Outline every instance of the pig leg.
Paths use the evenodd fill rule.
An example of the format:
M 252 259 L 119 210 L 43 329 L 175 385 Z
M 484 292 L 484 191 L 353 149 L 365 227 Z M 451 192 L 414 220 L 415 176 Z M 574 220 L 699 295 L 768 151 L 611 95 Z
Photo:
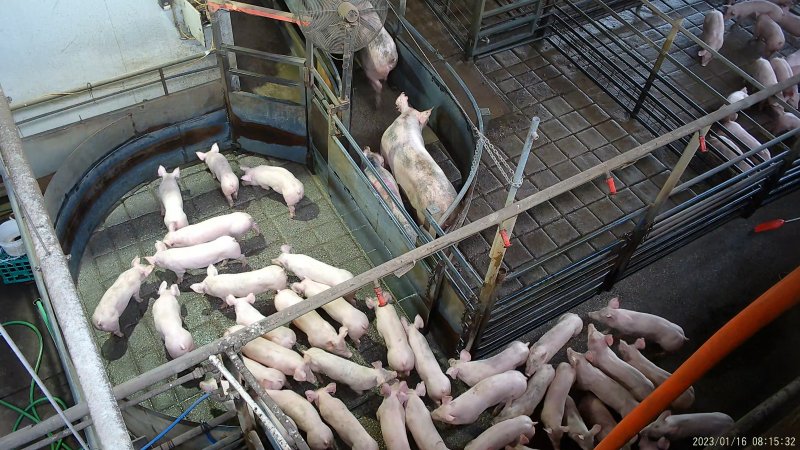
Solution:
M 183 270 L 179 271 L 175 271 L 177 278 L 177 284 L 181 284 L 183 280 L 183 275 L 184 277 L 185 271 Z
M 143 300 L 140 295 L 140 289 L 134 293 L 133 298 L 139 303 L 141 303 Z
M 375 92 L 375 108 L 378 109 L 381 103 L 382 81 L 378 79 L 374 79 L 370 78 L 369 82 L 372 88 Z
M 293 205 L 288 205 L 289 213 L 290 218 L 295 218 L 295 206 Z
M 227 201 L 230 207 L 233 207 L 234 202 L 232 197 L 231 194 L 226 194 L 228 193 L 224 194 Z
M 262 235 L 262 233 L 260 229 L 257 224 L 257 223 L 254 222 L 252 226 L 252 230 L 254 231 L 256 235 Z

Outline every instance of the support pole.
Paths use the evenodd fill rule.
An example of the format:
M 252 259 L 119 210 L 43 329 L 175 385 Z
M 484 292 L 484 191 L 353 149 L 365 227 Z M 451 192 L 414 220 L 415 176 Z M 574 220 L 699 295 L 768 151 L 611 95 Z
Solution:
M 659 414 L 667 408 L 669 404 L 716 365 L 720 361 L 765 326 L 800 302 L 800 266 L 777 283 L 729 321 L 713 335 L 693 354 L 662 384 L 658 387 L 635 408 L 596 446 L 596 450 L 612 450 L 621 448 Z
M 485 10 L 485 6 L 486 0 L 474 0 L 474 4 L 469 31 L 469 34 L 466 36 L 465 55 L 466 60 L 473 59 L 475 54 L 482 23 L 483 14 Z
M 648 206 L 647 211 L 628 236 L 626 243 L 619 251 L 615 267 L 610 271 L 603 284 L 602 289 L 608 290 L 623 276 L 635 251 L 644 239 L 651 228 L 664 203 L 669 197 L 694 156 L 700 144 L 700 137 L 704 139 L 711 126 L 707 125 L 693 135 L 681 156 L 653 202 Z
M 77 375 L 97 433 L 100 448 L 132 449 L 132 445 L 119 410 L 96 345 L 63 252 L 46 210 L 43 197 L 23 150 L 21 141 L 4 92 L 0 86 L 0 155 L 4 168 L 4 181 L 10 184 L 26 214 L 25 220 L 19 225 L 29 228 L 34 239 L 34 249 L 58 320 L 62 328 L 66 345 L 76 369 Z
M 499 224 L 489 254 L 489 264 L 478 299 L 478 310 L 473 323 L 471 332 L 465 346 L 466 351 L 470 351 L 475 343 L 479 341 L 480 336 L 487 325 L 491 311 L 497 298 L 496 291 L 498 285 L 505 277 L 505 273 L 501 274 L 502 279 L 499 279 L 503 260 L 506 252 L 506 244 L 512 233 L 517 217 L 515 215 Z M 534 141 L 538 136 L 537 132 L 540 121 L 539 117 L 532 117 L 530 128 L 505 202 L 504 207 L 508 207 L 515 201 L 518 188 L 520 187 L 529 155 Z
M 636 116 L 641 108 L 645 99 L 649 93 L 653 83 L 657 77 L 661 67 L 668 54 L 674 40 L 677 34 L 680 29 L 683 18 L 677 18 L 671 21 L 672 26 L 661 49 L 658 57 L 645 84 L 642 89 L 641 93 L 631 113 L 632 118 Z

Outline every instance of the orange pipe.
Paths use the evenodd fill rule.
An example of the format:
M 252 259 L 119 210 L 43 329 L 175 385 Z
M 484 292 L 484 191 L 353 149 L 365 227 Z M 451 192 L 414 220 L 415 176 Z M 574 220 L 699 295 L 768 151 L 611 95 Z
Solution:
M 619 423 L 594 449 L 598 450 L 616 450 L 624 445 L 663 411 L 667 409 L 668 405 L 721 360 L 757 332 L 800 301 L 800 266 L 768 290 L 728 322 L 713 335 L 670 376 L 663 384 L 658 387 Z

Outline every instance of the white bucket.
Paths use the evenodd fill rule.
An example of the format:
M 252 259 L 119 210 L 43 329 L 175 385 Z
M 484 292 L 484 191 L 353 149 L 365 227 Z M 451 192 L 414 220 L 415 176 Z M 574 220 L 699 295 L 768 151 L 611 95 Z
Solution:
M 22 241 L 18 226 L 16 221 L 12 219 L 0 224 L 0 247 L 10 256 L 15 257 L 24 255 L 26 253 L 23 241 Z

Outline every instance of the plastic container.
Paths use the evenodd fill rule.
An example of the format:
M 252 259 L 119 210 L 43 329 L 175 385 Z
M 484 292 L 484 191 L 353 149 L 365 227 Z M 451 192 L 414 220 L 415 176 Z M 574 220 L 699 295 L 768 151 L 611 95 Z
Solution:
M 4 250 L 0 249 L 0 277 L 4 284 L 11 284 L 31 281 L 34 279 L 29 261 L 27 255 L 15 256 L 8 255 Z
M 12 219 L 0 224 L 0 246 L 9 256 L 14 257 L 21 256 L 26 254 L 23 241 L 22 241 L 18 226 L 16 221 Z

